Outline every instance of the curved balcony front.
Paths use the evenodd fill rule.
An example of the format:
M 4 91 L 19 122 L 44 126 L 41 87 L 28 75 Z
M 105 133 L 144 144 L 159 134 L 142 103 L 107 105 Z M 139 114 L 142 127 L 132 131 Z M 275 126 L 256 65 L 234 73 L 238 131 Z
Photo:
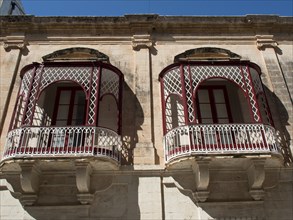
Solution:
M 11 130 L 8 134 L 4 151 L 3 160 L 29 158 L 43 158 L 47 159 L 54 158 L 71 158 L 98 157 L 111 160 L 116 163 L 120 164 L 120 151 L 122 143 L 119 135 L 115 132 L 107 128 L 87 126 L 76 126 L 56 127 L 52 126 L 48 127 L 40 127 L 33 126 L 29 127 L 23 127 Z
M 218 155 L 231 155 L 235 156 L 240 155 L 263 154 L 281 154 L 280 149 L 277 141 L 276 132 L 272 126 L 261 124 L 198 124 L 196 125 L 190 125 L 182 126 L 172 129 L 165 135 L 164 139 L 165 161 L 167 164 L 178 159 L 191 156 L 201 155 L 205 156 Z

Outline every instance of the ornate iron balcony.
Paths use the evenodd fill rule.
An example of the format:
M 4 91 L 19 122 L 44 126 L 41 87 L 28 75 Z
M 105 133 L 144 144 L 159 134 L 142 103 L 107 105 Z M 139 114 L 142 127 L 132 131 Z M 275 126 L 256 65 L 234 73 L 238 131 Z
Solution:
M 271 126 L 262 124 L 199 124 L 197 125 L 188 125 L 175 128 L 169 131 L 164 138 L 165 162 L 167 163 L 175 159 L 191 155 L 222 155 L 257 154 L 280 153 L 279 145 L 277 141 L 275 129 Z
M 8 133 L 4 153 L 3 160 L 14 158 L 29 158 L 27 157 L 35 158 L 40 157 L 44 158 L 61 157 L 65 158 L 70 157 L 80 157 L 93 156 L 110 158 L 120 163 L 120 149 L 122 144 L 120 136 L 115 132 L 109 129 L 100 127 L 80 126 L 76 127 L 70 126 L 68 127 L 23 127 L 12 130 Z

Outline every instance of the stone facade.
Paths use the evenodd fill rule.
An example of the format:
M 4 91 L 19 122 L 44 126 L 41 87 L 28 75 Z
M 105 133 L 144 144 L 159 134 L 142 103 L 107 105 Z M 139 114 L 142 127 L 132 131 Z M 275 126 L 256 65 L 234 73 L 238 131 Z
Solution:
M 111 65 L 119 69 L 124 75 L 121 136 L 122 140 L 122 159 L 119 165 L 100 158 L 49 158 L 21 157 L 2 159 L 0 166 L 0 220 L 21 219 L 36 219 L 40 220 L 59 219 L 82 219 L 86 220 L 99 219 L 198 219 L 202 220 L 215 219 L 249 219 L 288 220 L 293 219 L 293 177 L 292 160 L 293 144 L 292 140 L 293 54 L 293 32 L 292 17 L 255 15 L 240 17 L 197 17 L 187 16 L 169 17 L 154 15 L 126 15 L 122 17 L 67 17 L 1 16 L 0 43 L 0 130 L 1 134 L 0 154 L 4 154 L 6 139 L 21 83 L 20 71 L 26 66 L 35 62 L 42 63 L 42 58 L 57 51 L 72 48 L 85 48 L 98 51 L 107 56 Z M 171 162 L 165 162 L 161 85 L 158 78 L 164 68 L 174 63 L 174 57 L 186 51 L 198 48 L 220 48 L 240 56 L 239 62 L 251 61 L 260 67 L 262 81 L 282 151 L 280 155 L 269 154 L 213 155 L 209 154 L 193 155 L 186 155 Z

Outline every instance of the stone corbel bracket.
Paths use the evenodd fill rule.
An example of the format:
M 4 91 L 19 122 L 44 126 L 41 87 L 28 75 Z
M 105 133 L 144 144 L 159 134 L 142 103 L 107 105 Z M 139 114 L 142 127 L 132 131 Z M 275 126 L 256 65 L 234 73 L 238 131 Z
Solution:
M 248 174 L 249 188 L 250 186 L 249 192 L 253 199 L 256 200 L 261 200 L 264 198 L 265 194 L 264 190 L 263 189 L 263 185 L 265 178 L 265 170 L 264 168 L 266 160 L 265 158 L 261 159 L 251 159 L 251 163 L 248 169 Z
M 278 43 L 272 38 L 275 36 L 271 35 L 256 35 L 256 44 L 258 49 L 261 50 L 265 50 L 267 48 L 274 48 L 274 49 L 278 48 Z
M 94 197 L 90 189 L 90 182 L 92 171 L 91 165 L 87 162 L 82 161 L 78 161 L 75 163 L 76 169 L 76 180 L 77 188 L 79 192 L 77 195 L 77 197 L 81 204 L 85 205 L 86 204 L 91 204 L 91 201 L 92 203 Z
M 19 164 L 19 165 L 21 169 L 20 181 L 21 187 L 23 192 L 20 198 L 20 202 L 24 205 L 33 205 L 36 201 L 38 197 L 37 195 L 38 193 L 39 187 L 40 171 L 37 167 L 34 161 L 31 161 L 27 162 L 23 162 Z
M 153 46 L 153 42 L 150 35 L 148 34 L 145 34 L 141 35 L 133 35 L 132 40 L 132 46 L 134 50 L 139 50 L 143 48 L 151 48 Z
M 4 45 L 3 45 L 5 50 L 8 51 L 12 50 L 13 49 L 18 49 L 22 50 L 26 48 L 27 44 L 26 39 L 25 41 L 25 36 L 7 36 L 5 40 L 4 41 Z
M 195 159 L 193 164 L 192 167 L 195 179 L 196 189 L 195 193 L 194 191 L 193 193 L 194 199 L 195 199 L 200 202 L 202 202 L 206 201 L 209 195 L 209 191 L 208 189 L 210 178 L 209 166 L 211 160 L 208 158 L 207 158 L 203 160 L 199 160 Z

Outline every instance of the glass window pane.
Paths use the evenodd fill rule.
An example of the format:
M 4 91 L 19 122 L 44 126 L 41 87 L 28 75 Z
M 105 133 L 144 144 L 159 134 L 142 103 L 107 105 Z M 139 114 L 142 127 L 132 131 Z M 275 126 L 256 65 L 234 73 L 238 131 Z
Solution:
M 215 103 L 225 103 L 224 93 L 222 89 L 217 89 L 213 90 L 213 91 Z
M 67 119 L 68 117 L 69 105 L 59 105 L 58 109 L 57 120 L 62 119 Z
M 199 103 L 209 103 L 210 101 L 209 99 L 209 95 L 208 90 L 199 89 L 198 92 L 198 97 Z
M 212 115 L 211 108 L 210 104 L 200 104 L 200 113 L 202 118 L 212 118 Z
M 70 103 L 71 91 L 63 91 L 65 90 L 61 91 L 59 100 L 59 104 L 68 104 Z
M 85 95 L 83 91 L 81 90 L 77 90 L 75 94 L 75 97 L 74 104 L 83 105 L 85 101 Z
M 229 119 L 227 118 L 220 118 L 222 119 L 218 119 L 218 123 L 229 123 Z
M 75 118 L 82 118 L 84 115 L 84 110 L 85 106 L 83 105 L 74 105 L 73 108 L 73 113 L 72 117 Z
M 202 118 L 202 123 L 213 123 L 213 120 L 211 119 Z
M 216 104 L 216 110 L 218 118 L 224 118 L 228 117 L 226 106 L 225 104 Z
M 84 121 L 83 118 L 74 118 L 76 119 L 72 119 L 71 124 L 72 125 L 83 125 Z
M 56 122 L 56 126 L 66 126 L 67 124 L 67 120 L 57 120 Z

